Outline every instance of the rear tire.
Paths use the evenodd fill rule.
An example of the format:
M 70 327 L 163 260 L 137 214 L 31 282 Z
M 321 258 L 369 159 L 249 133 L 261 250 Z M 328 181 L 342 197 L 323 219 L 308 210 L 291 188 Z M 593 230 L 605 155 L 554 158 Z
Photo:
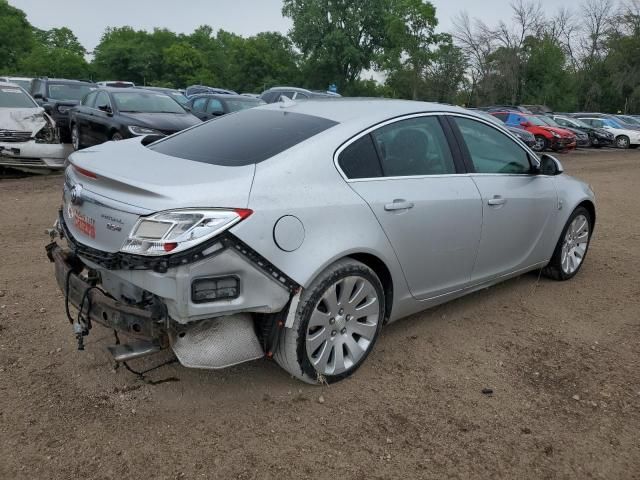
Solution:
M 565 226 L 559 239 L 550 263 L 542 270 L 542 274 L 556 281 L 565 281 L 574 277 L 580 270 L 586 258 L 590 242 L 593 229 L 593 221 L 589 212 L 585 207 L 577 207 L 569 218 Z
M 373 270 L 361 262 L 347 258 L 338 261 L 323 271 L 301 295 L 292 328 L 282 329 L 274 357 L 277 363 L 291 375 L 309 384 L 332 383 L 348 377 L 358 369 L 373 348 L 383 324 L 385 312 L 385 300 L 383 285 Z

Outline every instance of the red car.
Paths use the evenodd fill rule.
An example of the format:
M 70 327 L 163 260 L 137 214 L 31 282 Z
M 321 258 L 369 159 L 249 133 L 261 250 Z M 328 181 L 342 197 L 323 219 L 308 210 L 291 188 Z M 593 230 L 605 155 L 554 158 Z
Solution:
M 550 149 L 554 151 L 563 151 L 575 149 L 577 145 L 577 139 L 573 132 L 560 128 L 550 126 L 535 115 L 525 114 L 520 112 L 506 111 L 489 112 L 501 120 L 509 126 L 514 127 L 522 128 L 534 135 L 536 139 L 536 143 L 532 148 L 536 151 L 544 151 Z

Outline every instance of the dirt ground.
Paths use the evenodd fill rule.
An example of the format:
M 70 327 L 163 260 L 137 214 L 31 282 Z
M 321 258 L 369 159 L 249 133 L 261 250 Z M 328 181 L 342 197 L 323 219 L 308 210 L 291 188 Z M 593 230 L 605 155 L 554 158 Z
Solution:
M 108 331 L 96 325 L 83 352 L 78 352 L 44 248 L 47 240 L 43 233 L 53 222 L 61 195 L 61 176 L 0 180 L 0 479 L 232 479 L 342 478 L 347 479 L 428 478 L 583 479 L 587 478 L 640 479 L 640 152 L 636 151 L 577 152 L 561 157 L 567 171 L 591 183 L 599 199 L 598 223 L 589 256 L 579 276 L 567 283 L 556 283 L 530 274 L 388 326 L 366 363 L 352 379 L 327 387 L 312 387 L 291 379 L 272 362 L 258 361 L 223 371 L 193 371 L 174 364 L 151 373 L 147 384 L 123 369 L 115 370 L 104 348 L 113 340 Z M 483 387 L 493 389 L 493 395 L 482 394 Z

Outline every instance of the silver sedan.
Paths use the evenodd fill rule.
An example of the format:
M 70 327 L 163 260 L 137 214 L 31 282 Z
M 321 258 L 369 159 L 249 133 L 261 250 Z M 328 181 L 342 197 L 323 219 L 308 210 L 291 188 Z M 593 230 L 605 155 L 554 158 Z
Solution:
M 54 231 L 66 242 L 53 242 L 46 247 L 67 301 L 81 310 L 77 316 L 68 315 L 80 347 L 93 322 L 102 324 L 131 339 L 110 347 L 116 361 L 129 361 L 170 347 L 183 365 L 198 368 L 220 368 L 265 356 L 274 358 L 289 374 L 309 383 L 338 381 L 352 374 L 365 361 L 385 324 L 536 269 L 555 280 L 571 280 L 584 263 L 596 218 L 594 194 L 586 184 L 563 173 L 562 165 L 550 155 L 539 157 L 505 129 L 469 111 L 443 105 L 393 100 L 338 99 L 321 101 L 286 101 L 232 114 L 152 143 L 140 138 L 95 147 L 73 154 L 66 172 L 63 202 Z

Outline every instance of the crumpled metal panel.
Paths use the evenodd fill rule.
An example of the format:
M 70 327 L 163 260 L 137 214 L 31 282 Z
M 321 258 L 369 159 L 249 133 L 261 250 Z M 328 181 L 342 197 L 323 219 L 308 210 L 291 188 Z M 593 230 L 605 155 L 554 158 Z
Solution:
M 173 351 L 182 365 L 192 368 L 217 369 L 228 367 L 263 357 L 264 353 L 255 332 L 252 318 L 250 314 L 237 314 L 197 322 L 192 326 L 171 333 L 171 343 Z

